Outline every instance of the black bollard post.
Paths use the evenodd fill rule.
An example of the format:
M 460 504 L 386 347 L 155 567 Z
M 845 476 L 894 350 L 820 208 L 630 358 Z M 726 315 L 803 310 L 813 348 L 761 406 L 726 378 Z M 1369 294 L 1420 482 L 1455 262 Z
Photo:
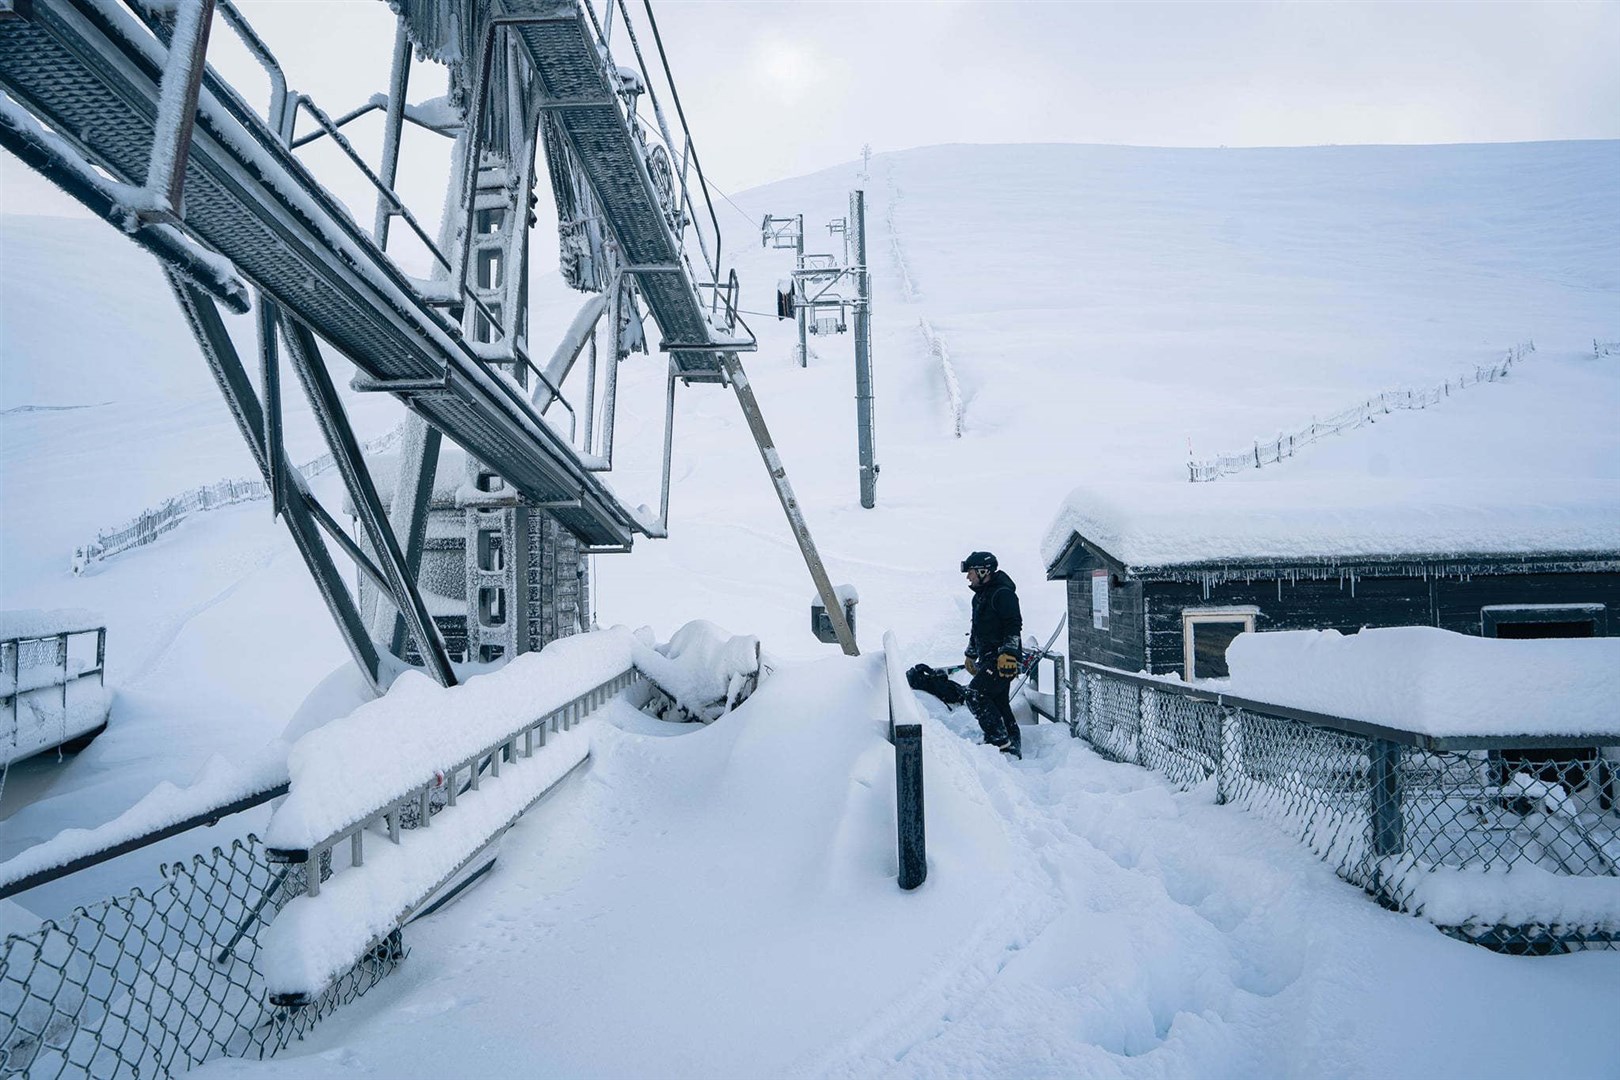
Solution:
M 927 875 L 924 812 L 922 730 L 920 724 L 894 726 L 897 793 L 897 812 L 899 884 L 904 891 L 914 889 L 922 884 Z

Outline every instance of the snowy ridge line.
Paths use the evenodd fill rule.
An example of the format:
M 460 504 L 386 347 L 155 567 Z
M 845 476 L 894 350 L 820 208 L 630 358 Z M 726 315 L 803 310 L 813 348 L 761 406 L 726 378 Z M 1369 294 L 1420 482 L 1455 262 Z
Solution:
M 954 436 L 961 439 L 965 428 L 965 407 L 959 382 L 945 342 L 936 332 L 926 317 L 919 317 L 919 327 L 929 351 L 939 360 L 953 421 Z
M 1320 421 L 1314 420 L 1290 433 L 1281 433 L 1270 442 L 1255 441 L 1250 450 L 1217 456 L 1203 461 L 1188 461 L 1190 482 L 1208 482 L 1247 469 L 1278 463 L 1293 456 L 1297 449 L 1329 436 L 1374 422 L 1377 416 L 1400 410 L 1417 410 L 1441 403 L 1450 396 L 1451 391 L 1505 378 L 1514 366 L 1535 351 L 1534 341 L 1510 347 L 1502 361 L 1464 373 L 1457 378 L 1423 390 L 1408 389 L 1382 392 L 1376 397 Z
M 268 486 L 262 478 L 223 479 L 173 496 L 156 507 L 148 508 L 120 527 L 98 533 L 95 540 L 75 550 L 72 566 L 74 574 L 83 573 L 91 564 L 153 542 L 182 523 L 190 514 L 269 498 Z M 403 434 L 403 425 L 362 445 L 366 454 L 387 452 L 397 446 Z M 299 467 L 298 472 L 308 481 L 335 468 L 335 457 L 326 453 Z

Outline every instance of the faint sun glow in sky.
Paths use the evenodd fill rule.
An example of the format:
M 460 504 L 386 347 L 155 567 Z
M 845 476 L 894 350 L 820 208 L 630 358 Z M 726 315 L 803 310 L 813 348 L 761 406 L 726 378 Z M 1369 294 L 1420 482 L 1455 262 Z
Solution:
M 657 0 L 655 10 L 706 174 L 728 192 L 849 162 L 869 143 L 877 152 L 943 143 L 1079 142 L 1164 146 L 1270 146 L 1396 142 L 1491 142 L 1620 137 L 1620 1 L 1471 2 L 1243 2 L 1163 0 L 1132 2 L 758 2 L 754 0 Z M 385 88 L 392 17 L 382 0 L 241 0 L 240 5 L 284 62 L 295 84 L 337 115 Z M 65 197 L 0 152 L 0 210 L 25 213 L 80 213 Z M 412 97 L 433 96 L 434 74 L 418 64 Z

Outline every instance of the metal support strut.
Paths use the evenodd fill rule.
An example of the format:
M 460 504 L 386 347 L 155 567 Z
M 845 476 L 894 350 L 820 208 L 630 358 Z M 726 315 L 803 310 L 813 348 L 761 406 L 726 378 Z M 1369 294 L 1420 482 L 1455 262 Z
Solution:
M 816 588 L 843 651 L 846 655 L 857 656 L 859 652 L 853 633 L 831 584 L 822 561 L 751 387 L 735 353 L 718 353 L 720 365 L 738 400 Z

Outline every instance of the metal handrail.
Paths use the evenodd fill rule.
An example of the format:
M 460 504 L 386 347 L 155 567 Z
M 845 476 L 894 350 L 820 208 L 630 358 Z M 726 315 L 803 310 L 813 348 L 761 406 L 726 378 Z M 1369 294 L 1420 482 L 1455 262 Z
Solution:
M 630 39 L 645 90 L 652 105 L 664 138 L 664 144 L 673 164 L 678 155 L 681 162 L 681 206 L 695 214 L 696 208 L 686 176 L 687 162 L 695 168 L 714 237 L 714 252 L 711 256 L 702 228 L 697 228 L 698 245 L 711 279 L 718 279 L 723 251 L 723 236 L 685 115 L 650 4 L 645 7 L 657 46 L 666 84 L 675 104 L 681 127 L 682 144 L 679 155 L 651 77 L 651 73 L 624 4 L 610 4 L 606 8 L 607 29 L 611 29 L 615 5 Z M 590 3 L 581 4 L 594 30 L 606 61 L 611 67 L 610 76 L 618 67 L 609 44 L 610 36 Z M 639 131 L 638 119 L 632 112 L 629 118 L 632 130 Z M 676 235 L 678 243 L 684 237 Z
M 307 94 L 299 93 L 294 98 L 295 107 L 300 107 L 310 114 L 323 130 L 368 179 L 381 195 L 389 200 L 397 215 L 404 219 L 416 235 L 446 270 L 454 269 L 449 260 L 425 231 L 394 190 L 384 183 L 378 175 L 369 167 L 332 120 Z M 485 314 L 493 326 L 497 324 L 491 313 L 476 297 L 468 296 Z M 289 140 L 292 148 L 300 144 L 297 140 Z
M 106 626 L 93 626 L 37 634 L 12 636 L 0 640 L 0 654 L 10 645 L 13 660 L 11 675 L 13 682 L 11 693 L 0 695 L 11 700 L 14 723 L 17 719 L 18 699 L 24 694 L 61 686 L 64 692 L 69 684 L 94 675 L 105 685 L 105 654 Z M 53 675 L 59 670 L 60 677 L 34 687 L 22 688 L 20 645 L 25 642 L 50 642 L 57 642 L 57 662 L 52 665 Z M 77 672 L 68 671 L 68 639 L 88 634 L 97 634 L 96 665 Z
M 383 110 L 383 105 L 373 100 L 351 110 L 332 122 L 334 127 L 341 128 L 371 112 Z M 289 144 L 291 149 L 297 149 L 326 136 L 330 133 L 324 128 L 294 139 Z
M 363 833 L 376 826 L 385 825 L 392 843 L 398 843 L 402 829 L 401 816 L 408 807 L 416 807 L 423 827 L 430 825 L 432 793 L 442 787 L 446 794 L 446 807 L 454 807 L 463 793 L 478 790 L 483 773 L 498 779 L 501 763 L 526 758 L 545 746 L 547 732 L 566 732 L 619 693 L 648 676 L 633 666 L 465 757 L 440 774 L 430 775 L 399 795 L 369 810 L 359 819 L 302 848 L 267 848 L 267 856 L 275 863 L 311 863 L 320 860 L 346 839 L 350 841 L 354 865 L 363 865 Z M 310 874 L 306 889 L 309 896 L 318 896 L 321 883 L 319 874 Z M 469 781 L 463 788 L 458 779 L 465 773 Z
M 897 876 L 900 889 L 910 891 L 921 885 L 927 878 L 926 838 L 922 749 L 922 711 L 900 665 L 898 640 L 892 630 L 883 635 L 888 724 L 887 739 L 895 748 L 896 782 L 896 804 Z
M 286 794 L 290 788 L 283 782 L 224 804 L 206 809 L 174 823 L 112 844 L 69 860 L 57 866 L 41 870 L 0 883 L 0 900 L 54 881 L 199 827 L 215 825 L 224 818 L 260 805 Z

